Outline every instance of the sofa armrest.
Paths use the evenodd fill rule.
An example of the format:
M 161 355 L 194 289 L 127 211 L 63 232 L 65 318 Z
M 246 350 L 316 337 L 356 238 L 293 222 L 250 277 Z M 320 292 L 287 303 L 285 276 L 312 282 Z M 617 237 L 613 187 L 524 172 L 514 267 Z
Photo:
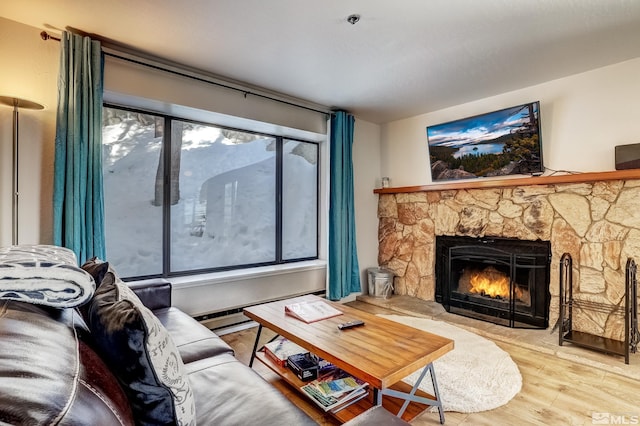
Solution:
M 151 310 L 154 310 L 171 307 L 171 283 L 165 279 L 161 278 L 150 279 L 130 282 L 126 283 L 140 299 L 145 306 Z

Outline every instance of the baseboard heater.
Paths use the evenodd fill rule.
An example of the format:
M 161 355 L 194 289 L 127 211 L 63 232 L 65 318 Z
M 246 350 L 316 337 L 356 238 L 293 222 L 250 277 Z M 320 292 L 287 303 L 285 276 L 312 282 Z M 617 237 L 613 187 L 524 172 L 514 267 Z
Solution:
M 244 306 L 227 310 L 215 312 L 208 314 L 193 317 L 206 327 L 214 331 L 239 326 L 243 324 L 253 322 L 243 314 L 243 309 L 246 307 L 257 305 L 255 304 L 254 304 Z M 306 294 L 311 294 L 323 297 L 327 293 L 323 290 Z M 269 300 L 269 302 L 286 299 L 286 298 Z

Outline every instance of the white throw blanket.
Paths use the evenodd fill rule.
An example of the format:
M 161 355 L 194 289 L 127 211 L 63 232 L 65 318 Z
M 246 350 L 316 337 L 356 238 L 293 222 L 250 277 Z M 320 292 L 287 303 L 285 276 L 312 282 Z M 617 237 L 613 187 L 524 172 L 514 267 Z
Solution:
M 77 260 L 73 251 L 62 247 L 47 245 L 18 245 L 0 248 L 0 300 L 12 300 L 61 308 L 68 308 L 78 306 L 86 302 L 92 297 L 95 290 L 95 284 L 92 277 L 86 272 L 77 266 Z

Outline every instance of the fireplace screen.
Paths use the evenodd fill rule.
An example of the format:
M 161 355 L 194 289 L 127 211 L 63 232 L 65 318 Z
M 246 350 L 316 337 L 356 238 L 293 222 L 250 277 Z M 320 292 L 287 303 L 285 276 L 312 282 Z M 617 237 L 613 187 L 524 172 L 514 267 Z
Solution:
M 550 243 L 542 241 L 528 241 L 494 238 L 436 237 L 436 300 L 444 305 L 447 311 L 512 327 L 547 328 L 550 296 L 549 283 Z

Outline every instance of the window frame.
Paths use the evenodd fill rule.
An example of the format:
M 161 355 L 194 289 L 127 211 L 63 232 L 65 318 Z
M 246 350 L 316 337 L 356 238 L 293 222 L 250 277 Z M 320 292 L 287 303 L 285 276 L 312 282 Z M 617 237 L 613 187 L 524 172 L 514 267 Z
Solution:
M 205 121 L 177 115 L 173 115 L 151 109 L 135 107 L 104 101 L 102 107 L 122 110 L 135 113 L 151 115 L 163 119 L 163 132 L 162 141 L 164 156 L 163 178 L 162 221 L 162 272 L 158 274 L 152 274 L 124 277 L 125 282 L 159 277 L 164 278 L 189 276 L 208 273 L 250 269 L 259 267 L 281 265 L 320 259 L 321 203 L 321 146 L 319 142 L 286 135 L 279 135 L 263 131 L 256 131 L 249 128 L 242 128 L 219 124 L 214 121 Z M 171 149 L 167 149 L 171 143 L 172 120 L 206 126 L 212 126 L 220 129 L 252 134 L 273 138 L 276 142 L 275 166 L 276 170 L 275 183 L 275 257 L 274 261 L 194 269 L 185 271 L 171 271 L 171 191 L 170 183 L 171 163 Z M 315 194 L 315 255 L 283 260 L 283 203 L 284 183 L 283 179 L 284 149 L 285 141 L 291 141 L 312 144 L 315 148 L 316 153 Z

